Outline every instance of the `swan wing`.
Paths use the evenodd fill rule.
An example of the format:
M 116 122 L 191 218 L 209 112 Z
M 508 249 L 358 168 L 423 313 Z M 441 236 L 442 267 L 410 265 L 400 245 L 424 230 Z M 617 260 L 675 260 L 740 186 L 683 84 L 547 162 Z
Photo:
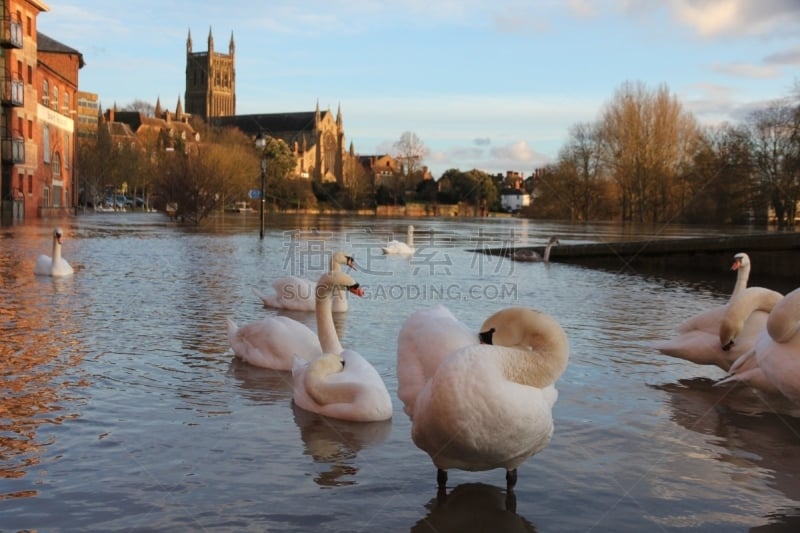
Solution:
M 239 327 L 228 318 L 228 336 L 229 342 L 236 356 L 256 366 L 281 370 L 291 370 L 294 355 L 309 359 L 322 351 L 316 334 L 303 324 L 286 317 L 270 317 Z
M 275 294 L 268 294 L 258 293 L 264 304 L 267 307 L 299 311 L 314 311 L 315 307 L 315 294 L 316 282 L 295 276 L 288 276 L 274 280 L 272 286 Z
M 478 344 L 478 338 L 442 304 L 431 308 L 417 311 L 406 319 L 398 335 L 397 352 L 398 397 L 404 404 L 404 411 L 410 416 L 414 410 L 414 402 L 425 384 L 433 376 L 441 362 L 452 352 L 468 345 Z
M 43 254 L 38 257 L 34 269 L 34 275 L 40 275 L 47 276 L 51 275 L 52 265 L 52 258 L 48 256 Z

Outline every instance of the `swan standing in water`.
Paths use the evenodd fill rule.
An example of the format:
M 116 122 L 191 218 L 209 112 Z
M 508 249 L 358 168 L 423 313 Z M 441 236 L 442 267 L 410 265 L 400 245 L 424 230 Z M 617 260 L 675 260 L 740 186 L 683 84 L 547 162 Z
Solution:
M 73 269 L 69 263 L 62 257 L 61 252 L 63 232 L 60 228 L 56 228 L 53 233 L 53 238 L 52 257 L 43 254 L 38 257 L 34 270 L 35 275 L 58 277 L 68 276 L 74 273 Z
M 401 353 L 409 337 L 416 337 L 420 347 L 430 342 L 433 347 L 432 357 L 441 361 L 411 403 L 412 439 L 417 446 L 428 453 L 437 469 L 437 481 L 441 490 L 446 486 L 448 469 L 479 471 L 502 468 L 506 470 L 507 489 L 512 490 L 517 480 L 517 468 L 529 457 L 543 450 L 549 442 L 553 432 L 552 408 L 558 395 L 554 385 L 566 368 L 569 355 L 568 339 L 560 325 L 548 314 L 518 307 L 503 309 L 488 318 L 481 327 L 480 344 L 465 336 L 459 340 L 469 343 L 443 356 L 435 351 L 440 340 L 447 332 L 434 333 L 431 338 L 418 338 L 432 333 L 415 331 L 416 318 L 413 314 L 403 325 L 398 338 L 398 374 L 399 390 L 405 388 L 407 379 L 418 385 L 418 369 L 409 368 L 413 354 Z M 409 388 L 403 395 L 413 395 Z
M 544 255 L 543 256 L 532 250 L 528 249 L 518 249 L 513 252 L 512 257 L 514 260 L 524 262 L 542 262 L 549 263 L 551 251 L 552 247 L 561 244 L 557 237 L 554 236 L 549 239 L 544 251 Z
M 256 289 L 252 291 L 262 300 L 264 307 L 301 311 L 314 311 L 316 307 L 315 294 L 317 283 L 311 280 L 294 276 L 287 276 L 276 280 L 271 284 L 275 294 L 264 294 Z M 351 269 L 356 269 L 353 257 L 342 251 L 338 251 L 331 256 L 329 272 L 340 272 L 343 265 Z M 336 291 L 333 297 L 332 311 L 337 312 L 344 312 L 348 310 L 348 302 L 345 291 Z
M 750 382 L 751 376 L 744 369 L 755 358 L 758 367 L 769 382 L 781 393 L 795 403 L 800 403 L 800 334 L 797 329 L 800 324 L 800 289 L 795 289 L 778 302 L 770 313 L 765 327 L 759 335 L 752 350 L 741 356 L 731 367 L 731 375 L 720 383 L 734 381 Z
M 316 310 L 317 334 L 300 322 L 284 316 L 273 316 L 239 327 L 231 319 L 227 319 L 228 338 L 235 355 L 253 365 L 278 370 L 291 370 L 293 366 L 293 355 L 309 359 L 326 352 L 340 353 L 342 348 L 338 338 L 332 316 L 332 294 L 340 289 L 363 297 L 364 291 L 353 278 L 342 272 L 332 272 L 321 276 L 317 284 Z
M 392 255 L 413 255 L 415 251 L 413 239 L 414 229 L 414 225 L 409 225 L 407 229 L 407 242 L 405 242 L 394 240 L 389 241 L 386 246 L 381 248 L 383 254 Z

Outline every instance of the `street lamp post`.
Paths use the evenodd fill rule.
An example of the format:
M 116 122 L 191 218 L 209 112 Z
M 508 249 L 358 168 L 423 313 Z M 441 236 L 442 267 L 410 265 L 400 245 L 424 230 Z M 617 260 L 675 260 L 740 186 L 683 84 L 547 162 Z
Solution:
M 262 132 L 260 132 L 255 141 L 255 146 L 261 153 L 261 159 L 260 163 L 261 169 L 260 206 L 260 239 L 263 241 L 265 224 L 265 196 L 266 174 L 266 158 L 264 153 L 264 149 L 266 145 L 266 140 Z

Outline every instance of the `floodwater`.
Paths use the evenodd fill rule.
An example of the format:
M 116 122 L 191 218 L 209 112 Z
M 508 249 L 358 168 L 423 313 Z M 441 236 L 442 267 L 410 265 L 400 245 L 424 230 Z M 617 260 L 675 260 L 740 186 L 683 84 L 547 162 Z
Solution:
M 731 272 L 701 283 L 626 271 L 602 271 L 562 264 L 517 263 L 469 251 L 505 243 L 540 245 L 555 233 L 564 244 L 641 237 L 642 230 L 621 232 L 614 226 L 568 226 L 513 219 L 455 220 L 269 216 L 264 241 L 258 239 L 258 215 L 226 215 L 196 229 L 173 225 L 161 214 L 104 214 L 0 228 L 0 531 L 79 531 L 541 531 L 787 531 L 800 529 L 800 421 L 788 407 L 742 388 L 711 388 L 723 371 L 664 357 L 649 347 L 686 317 L 724 302 L 734 282 Z M 401 323 L 412 311 L 442 302 L 469 326 L 477 329 L 487 315 L 510 304 L 546 310 L 562 324 L 570 339 L 571 357 L 554 410 L 555 432 L 548 448 L 522 465 L 514 494 L 506 494 L 504 471 L 450 472 L 446 499 L 437 501 L 436 472 L 428 456 L 411 443 L 409 422 L 396 395 L 395 346 Z M 226 339 L 226 316 L 242 325 L 276 312 L 264 308 L 251 289 L 268 290 L 272 279 L 290 273 L 316 277 L 325 266 L 325 255 L 337 249 L 351 250 L 361 270 L 351 273 L 367 290 L 337 322 L 344 345 L 369 358 L 386 382 L 395 406 L 392 421 L 369 424 L 342 423 L 301 411 L 292 405 L 288 374 L 252 367 L 235 359 Z M 51 232 L 56 224 L 65 230 L 63 254 L 76 271 L 69 279 L 38 278 L 31 274 L 37 255 L 51 252 Z M 390 238 L 404 238 L 407 223 L 415 224 L 417 253 L 413 260 L 381 256 L 378 247 Z M 701 229 L 661 228 L 644 234 L 650 238 L 708 233 Z M 291 315 L 314 328 L 313 313 Z

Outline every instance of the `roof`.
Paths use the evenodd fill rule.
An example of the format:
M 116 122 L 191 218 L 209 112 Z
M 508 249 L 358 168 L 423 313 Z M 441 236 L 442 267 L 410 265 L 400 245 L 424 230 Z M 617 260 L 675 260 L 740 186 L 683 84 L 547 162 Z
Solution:
M 214 126 L 223 127 L 233 125 L 248 135 L 255 136 L 261 133 L 274 137 L 280 137 L 287 133 L 314 132 L 316 111 L 309 112 L 300 112 L 265 114 L 239 115 L 209 118 L 209 122 Z M 320 115 L 323 119 L 329 111 L 320 111 Z
M 37 31 L 37 49 L 41 51 L 53 53 L 74 54 L 79 56 L 79 69 L 86 65 L 85 64 L 82 54 L 78 51 L 57 41 L 42 33 Z

